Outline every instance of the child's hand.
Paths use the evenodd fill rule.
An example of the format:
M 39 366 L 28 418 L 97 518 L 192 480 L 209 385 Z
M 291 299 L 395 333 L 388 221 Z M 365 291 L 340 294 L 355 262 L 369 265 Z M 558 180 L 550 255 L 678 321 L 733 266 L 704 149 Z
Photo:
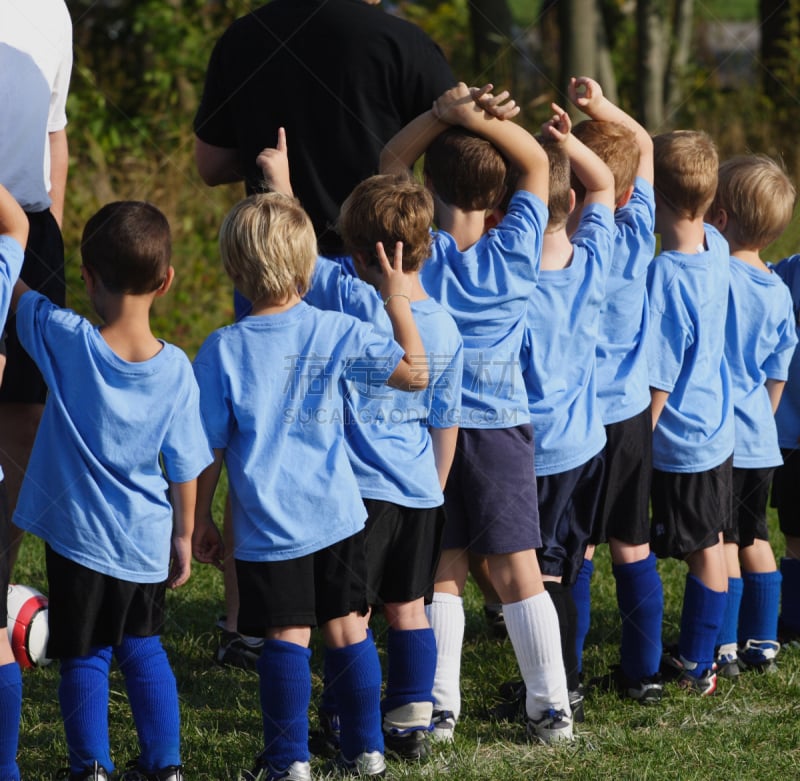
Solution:
M 601 86 L 598 82 L 591 78 L 590 77 L 571 77 L 568 89 L 568 94 L 570 101 L 588 115 L 592 116 L 593 112 L 598 108 L 604 97 Z
M 554 112 L 553 117 L 542 125 L 541 132 L 545 138 L 549 137 L 555 139 L 558 143 L 563 143 L 569 135 L 572 127 L 570 118 L 566 111 L 556 104 L 552 102 L 551 107 Z
M 391 264 L 387 256 L 382 242 L 377 242 L 376 251 L 382 270 L 382 277 L 380 287 L 380 294 L 385 304 L 388 304 L 390 298 L 395 297 L 407 299 L 409 303 L 412 292 L 412 276 L 404 273 L 402 265 L 402 256 L 403 245 L 401 241 L 395 244 L 393 260 Z
M 256 162 L 263 174 L 265 184 L 268 189 L 292 197 L 293 193 L 290 180 L 288 152 L 285 129 L 281 127 L 278 131 L 278 138 L 276 148 L 264 148 L 257 157 Z
M 507 89 L 497 95 L 493 95 L 490 91 L 494 88 L 492 84 L 487 84 L 480 88 L 470 88 L 474 102 L 488 114 L 501 120 L 510 119 L 517 115 L 521 110 L 514 100 L 510 98 L 510 94 Z
M 191 573 L 191 566 L 192 544 L 190 539 L 186 537 L 173 537 L 171 545 L 171 554 L 170 569 L 168 577 L 167 584 L 170 588 L 174 589 L 179 587 L 188 581 Z
M 223 571 L 223 560 L 225 552 L 223 540 L 215 524 L 211 520 L 203 521 L 196 519 L 191 542 L 191 551 L 198 562 L 212 565 Z
M 470 119 L 470 115 L 476 113 L 480 110 L 474 101 L 472 90 L 460 81 L 456 86 L 448 90 L 434 101 L 432 111 L 435 117 L 444 122 L 454 125 L 462 124 Z M 486 85 L 490 90 L 492 85 Z

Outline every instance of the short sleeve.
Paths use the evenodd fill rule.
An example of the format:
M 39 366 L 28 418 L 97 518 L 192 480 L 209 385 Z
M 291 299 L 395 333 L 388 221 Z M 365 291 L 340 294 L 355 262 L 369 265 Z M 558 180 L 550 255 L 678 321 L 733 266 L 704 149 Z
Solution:
M 785 316 L 781 321 L 778 333 L 778 339 L 775 349 L 765 362 L 763 368 L 766 375 L 769 379 L 784 381 L 788 379 L 790 366 L 798 340 L 795 324 L 794 312 L 791 297 L 787 291 L 781 290 L 785 294 Z
M 210 447 L 214 449 L 225 449 L 231 437 L 234 421 L 230 398 L 220 363 L 218 350 L 219 336 L 213 333 L 201 347 L 193 363 L 194 374 L 199 388 L 199 409 Z
M 459 341 L 456 351 L 451 355 L 430 355 L 431 369 L 431 376 L 438 376 L 432 390 L 430 409 L 427 422 L 430 427 L 437 428 L 449 428 L 459 424 L 460 420 L 462 386 L 463 374 L 463 343 Z
M 692 336 L 680 295 L 680 289 L 671 277 L 668 267 L 656 260 L 651 267 L 648 279 L 648 291 L 650 303 L 650 325 L 646 337 L 649 386 L 671 393 L 674 388 L 682 368 L 686 351 L 692 341 Z

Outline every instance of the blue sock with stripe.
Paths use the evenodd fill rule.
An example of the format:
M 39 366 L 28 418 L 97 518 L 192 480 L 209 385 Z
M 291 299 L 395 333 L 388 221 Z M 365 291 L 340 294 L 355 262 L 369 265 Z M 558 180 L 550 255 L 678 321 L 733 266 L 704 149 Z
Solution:
M 582 672 L 582 659 L 585 641 L 590 628 L 591 612 L 591 597 L 590 590 L 592 577 L 594 570 L 594 562 L 589 559 L 584 559 L 575 582 L 572 587 L 572 595 L 576 610 L 575 641 L 578 673 Z
M 405 630 L 389 629 L 387 639 L 388 665 L 385 695 L 380 708 L 384 714 L 396 708 L 412 703 L 433 702 L 432 690 L 436 666 L 436 646 L 433 630 L 429 629 Z

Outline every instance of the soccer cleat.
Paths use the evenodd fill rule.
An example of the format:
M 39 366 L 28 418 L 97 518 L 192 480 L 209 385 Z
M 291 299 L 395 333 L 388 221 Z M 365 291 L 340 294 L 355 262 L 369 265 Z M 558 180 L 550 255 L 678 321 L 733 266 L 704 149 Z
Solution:
M 330 711 L 319 708 L 317 713 L 319 722 L 321 735 L 324 746 L 323 747 L 324 753 L 330 756 L 334 755 L 339 751 L 341 732 L 339 714 L 334 711 Z
M 432 716 L 432 721 L 430 737 L 433 742 L 448 743 L 454 741 L 454 733 L 456 722 L 453 712 L 448 710 L 434 710 Z
M 740 649 L 739 658 L 743 669 L 748 670 L 753 670 L 764 673 L 771 673 L 777 671 L 776 657 L 780 649 L 780 644 L 776 641 L 765 641 L 747 640 L 744 646 Z
M 546 744 L 553 744 L 563 742 L 571 742 L 573 738 L 573 725 L 572 718 L 563 711 L 550 708 L 538 719 L 527 718 L 527 731 L 530 738 L 536 739 Z
M 95 761 L 91 767 L 87 767 L 77 773 L 73 773 L 70 768 L 63 769 L 57 773 L 56 779 L 62 779 L 65 781 L 108 781 L 109 777 L 108 773 L 105 768 Z
M 227 630 L 224 625 L 224 616 L 217 623 L 220 633 L 219 644 L 214 656 L 214 661 L 221 666 L 229 666 L 252 671 L 256 671 L 256 664 L 263 649 L 263 639 L 255 638 L 249 638 L 236 632 Z
M 741 671 L 737 654 L 733 653 L 718 654 L 716 659 L 717 675 L 724 678 L 733 679 L 739 676 Z
M 621 698 L 628 698 L 645 705 L 656 704 L 663 698 L 663 681 L 659 673 L 634 681 L 625 676 L 620 666 L 616 666 L 605 675 L 592 678 L 588 685 L 589 690 L 610 691 L 616 691 Z
M 330 765 L 330 770 L 334 775 L 384 777 L 386 770 L 384 755 L 377 751 L 372 752 L 364 752 L 360 754 L 353 760 L 347 760 L 340 752 Z
M 311 781 L 312 777 L 309 761 L 295 761 L 283 769 L 275 768 L 262 753 L 256 760 L 256 764 L 252 771 L 243 771 L 239 781 Z
M 408 729 L 384 729 L 383 733 L 385 746 L 385 750 L 396 758 L 407 761 L 417 761 L 426 757 L 430 752 L 429 737 L 434 725 L 432 724 L 426 728 L 417 727 Z
M 118 781 L 184 781 L 183 767 L 180 765 L 171 765 L 156 771 L 146 772 L 140 768 L 137 761 L 133 761 L 128 765 L 128 769 L 122 772 L 118 777 Z
M 697 676 L 686 670 L 680 674 L 677 680 L 678 686 L 688 692 L 696 693 L 701 696 L 709 696 L 715 693 L 717 686 L 717 675 L 714 668 L 702 671 L 701 675 Z
M 579 684 L 577 689 L 568 692 L 568 696 L 573 723 L 583 723 L 585 720 L 584 703 L 585 695 L 585 690 L 583 685 Z
M 519 680 L 503 682 L 498 689 L 499 703 L 489 710 L 489 715 L 495 719 L 505 721 L 517 722 L 526 719 L 525 707 L 526 693 L 525 681 Z

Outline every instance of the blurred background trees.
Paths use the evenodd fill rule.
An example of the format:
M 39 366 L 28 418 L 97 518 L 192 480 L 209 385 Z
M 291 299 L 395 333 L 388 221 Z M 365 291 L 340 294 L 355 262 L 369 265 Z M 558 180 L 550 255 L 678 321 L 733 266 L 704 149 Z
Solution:
M 641 120 L 654 133 L 676 127 L 704 128 L 717 140 L 723 156 L 753 150 L 783 158 L 795 178 L 800 166 L 795 138 L 800 122 L 800 0 L 416 0 L 383 1 L 387 11 L 400 14 L 422 26 L 443 48 L 458 77 L 470 83 L 494 82 L 498 88 L 509 87 L 524 107 L 523 121 L 534 130 L 548 114 L 550 101 L 564 102 L 564 88 L 570 75 L 588 74 L 598 79 L 608 95 Z M 173 224 L 177 280 L 172 294 L 159 302 L 157 328 L 193 353 L 206 333 L 231 319 L 230 289 L 216 256 L 216 230 L 226 210 L 243 192 L 238 186 L 210 189 L 202 184 L 194 171 L 192 119 L 201 94 L 205 67 L 214 42 L 231 21 L 259 4 L 242 0 L 67 0 L 74 24 L 75 65 L 68 109 L 71 165 L 65 228 L 67 249 L 77 248 L 82 224 L 101 204 L 120 197 L 152 200 L 166 212 Z M 77 259 L 69 264 L 69 305 L 86 312 Z

